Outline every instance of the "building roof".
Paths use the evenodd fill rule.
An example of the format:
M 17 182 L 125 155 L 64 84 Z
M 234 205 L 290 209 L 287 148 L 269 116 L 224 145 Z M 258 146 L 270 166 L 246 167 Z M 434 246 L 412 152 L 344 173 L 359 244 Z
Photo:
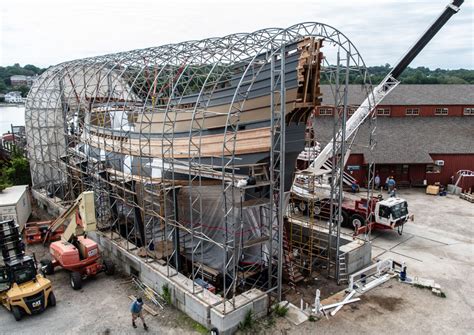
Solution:
M 17 186 L 12 186 L 5 189 L 1 192 L 0 193 L 0 207 L 14 205 L 16 205 L 21 198 L 28 187 L 28 185 L 19 185 Z
M 23 80 L 27 80 L 27 76 L 23 75 L 12 75 L 10 78 L 10 80 L 15 80 L 19 81 Z
M 445 85 L 398 85 L 379 105 L 474 105 L 474 85 L 467 85 L 447 84 Z M 350 105 L 360 105 L 367 95 L 364 86 L 360 85 L 350 85 L 349 92 L 348 101 Z M 330 85 L 322 85 L 321 90 L 323 97 L 323 105 L 334 105 L 334 100 Z
M 398 164 L 402 163 L 409 164 L 425 164 L 434 163 L 429 154 L 474 154 L 474 117 L 455 117 L 440 116 L 436 117 L 377 117 L 376 132 L 377 145 L 374 151 L 374 162 L 380 164 Z M 324 147 L 332 137 L 333 117 L 316 117 L 314 123 L 315 135 L 318 142 Z M 365 122 L 360 128 L 352 149 L 352 153 L 363 153 L 367 161 L 370 157 L 368 148 L 369 130 L 368 122 Z

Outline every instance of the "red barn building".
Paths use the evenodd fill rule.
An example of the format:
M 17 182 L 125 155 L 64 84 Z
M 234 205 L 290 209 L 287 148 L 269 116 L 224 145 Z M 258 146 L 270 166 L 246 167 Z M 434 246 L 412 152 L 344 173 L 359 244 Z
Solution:
M 352 172 L 353 176 L 363 185 L 367 178 L 367 162 L 373 160 L 383 183 L 389 175 L 393 175 L 399 186 L 419 186 L 439 182 L 444 185 L 448 185 L 460 170 L 474 170 L 474 85 L 399 85 L 377 108 L 377 118 L 375 132 L 377 145 L 371 154 L 368 148 L 369 132 L 368 122 L 362 125 L 354 141 L 346 169 Z M 332 95 L 328 86 L 323 88 L 323 103 L 315 112 L 313 127 L 316 140 L 325 146 L 332 137 L 334 108 L 331 104 Z M 351 85 L 349 92 L 350 115 L 365 98 L 363 88 L 357 85 Z M 462 189 L 474 188 L 474 177 L 467 177 L 462 179 L 459 185 Z

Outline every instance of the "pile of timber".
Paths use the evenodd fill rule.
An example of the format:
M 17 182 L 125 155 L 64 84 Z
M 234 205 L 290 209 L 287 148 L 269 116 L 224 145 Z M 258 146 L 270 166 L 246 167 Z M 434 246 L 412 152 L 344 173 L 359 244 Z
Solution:
M 466 192 L 460 193 L 460 198 L 468 201 L 472 203 L 474 203 L 474 196 L 471 191 L 471 189 L 469 189 L 468 192 Z

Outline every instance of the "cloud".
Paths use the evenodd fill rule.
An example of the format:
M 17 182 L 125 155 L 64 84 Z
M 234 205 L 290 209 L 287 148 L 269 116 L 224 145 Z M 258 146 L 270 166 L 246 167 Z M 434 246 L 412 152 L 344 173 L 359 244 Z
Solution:
M 260 1 L 238 0 L 216 1 L 205 0 L 201 1 L 103 0 L 16 0 L 10 2 L 0 16 L 0 66 L 18 62 L 22 64 L 30 63 L 45 66 L 79 58 L 214 36 L 221 36 L 238 32 L 249 32 L 268 27 L 287 27 L 298 22 L 311 21 L 323 22 L 332 25 L 347 35 L 359 49 L 367 64 L 374 65 L 396 62 L 401 56 L 447 4 L 447 0 L 394 1 L 390 0 L 286 1 Z M 415 61 L 413 65 L 446 68 L 473 68 L 473 7 L 471 1 L 466 1 L 459 13 L 455 15 Z

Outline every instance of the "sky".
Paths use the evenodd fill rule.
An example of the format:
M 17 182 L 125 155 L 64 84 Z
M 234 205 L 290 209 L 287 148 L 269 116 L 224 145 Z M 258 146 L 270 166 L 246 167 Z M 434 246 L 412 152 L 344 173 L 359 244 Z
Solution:
M 75 59 L 190 40 L 221 36 L 239 32 L 250 32 L 269 27 L 285 28 L 300 22 L 320 22 L 333 26 L 342 32 L 355 44 L 367 65 L 393 64 L 400 58 L 441 12 L 450 0 L 301 0 L 274 1 L 224 0 L 219 1 L 203 0 L 187 1 L 177 0 L 15 0 L 1 5 L 0 18 L 0 67 L 17 63 L 22 65 L 31 64 L 43 67 Z M 474 69 L 473 45 L 474 41 L 474 11 L 473 0 L 465 0 L 460 12 L 453 16 L 410 66 L 453 69 L 462 68 Z

